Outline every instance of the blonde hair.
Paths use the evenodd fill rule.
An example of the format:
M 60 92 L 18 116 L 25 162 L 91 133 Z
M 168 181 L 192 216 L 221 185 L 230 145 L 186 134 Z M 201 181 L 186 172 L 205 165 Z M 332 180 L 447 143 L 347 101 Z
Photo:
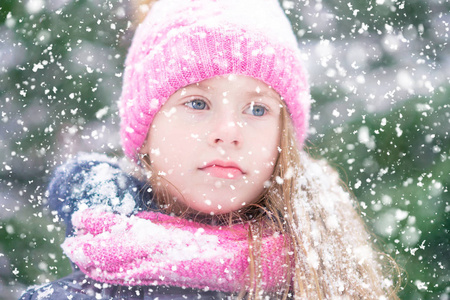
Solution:
M 396 288 L 400 283 L 394 284 L 399 278 L 390 277 L 392 268 L 397 270 L 396 274 L 400 273 L 396 264 L 388 255 L 376 251 L 372 245 L 371 238 L 361 218 L 354 207 L 355 203 L 349 193 L 345 191 L 336 171 L 323 160 L 314 160 L 306 153 L 298 149 L 293 127 L 284 105 L 281 113 L 282 133 L 280 144 L 281 151 L 273 175 L 272 184 L 260 200 L 254 206 L 263 207 L 271 223 L 271 228 L 287 236 L 287 249 L 292 255 L 287 257 L 287 266 L 295 265 L 295 271 L 285 274 L 292 279 L 292 287 L 289 281 L 280 290 L 284 292 L 282 298 L 327 299 L 397 299 Z M 251 261 L 250 278 L 258 278 L 258 270 L 261 259 L 250 253 Z M 252 292 L 248 293 L 249 299 L 260 299 L 261 292 L 256 283 Z M 250 250 L 257 254 L 258 243 L 254 243 Z M 252 242 L 256 236 L 251 232 Z M 268 224 L 266 220 L 258 224 Z M 383 271 L 383 264 L 387 265 Z

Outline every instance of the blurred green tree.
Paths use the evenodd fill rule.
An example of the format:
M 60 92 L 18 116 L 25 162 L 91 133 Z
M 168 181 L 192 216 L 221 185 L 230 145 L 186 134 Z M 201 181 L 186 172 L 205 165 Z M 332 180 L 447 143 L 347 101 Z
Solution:
M 440 0 L 427 1 L 373 0 L 363 2 L 327 0 L 319 1 L 285 1 L 280 1 L 292 23 L 311 75 L 313 105 L 309 150 L 314 155 L 328 159 L 337 167 L 360 204 L 360 209 L 368 224 L 379 238 L 380 247 L 391 254 L 404 269 L 404 283 L 399 294 L 402 299 L 444 299 L 449 296 L 449 201 L 450 110 L 448 34 L 450 3 Z M 45 207 L 45 187 L 52 169 L 80 151 L 95 151 L 121 156 L 116 102 L 119 96 L 125 55 L 132 35 L 131 17 L 132 9 L 128 0 L 94 0 L 29 1 L 1 0 L 0 7 L 0 156 L 0 293 L 0 299 L 15 299 L 27 285 L 40 283 L 64 276 L 70 272 L 70 265 L 59 249 L 64 230 Z

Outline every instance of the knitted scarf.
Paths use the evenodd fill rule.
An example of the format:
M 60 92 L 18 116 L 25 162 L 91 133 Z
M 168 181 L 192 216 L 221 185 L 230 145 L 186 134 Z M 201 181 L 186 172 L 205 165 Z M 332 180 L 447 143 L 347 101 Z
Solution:
M 241 224 L 230 226 L 214 226 L 202 224 L 156 212 L 141 212 L 134 216 L 126 216 L 94 209 L 74 212 L 72 221 L 76 229 L 75 236 L 66 238 L 62 246 L 65 253 L 86 275 L 98 281 L 120 285 L 165 285 L 232 292 L 248 289 L 250 281 L 248 277 L 249 259 L 248 226 Z M 261 266 L 262 288 L 267 291 L 273 291 L 281 284 L 286 282 L 285 242 L 282 234 L 263 235 L 261 247 Z

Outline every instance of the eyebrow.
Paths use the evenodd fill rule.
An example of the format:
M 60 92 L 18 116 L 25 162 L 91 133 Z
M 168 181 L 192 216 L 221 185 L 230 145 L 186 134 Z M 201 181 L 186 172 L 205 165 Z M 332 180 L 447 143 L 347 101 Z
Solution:
M 247 95 L 251 97 L 262 97 L 267 96 L 265 97 L 273 98 L 277 100 L 281 100 L 281 96 L 276 92 L 272 89 L 268 90 L 256 92 L 258 91 L 250 91 L 246 92 Z
M 209 91 L 210 90 L 210 86 L 208 85 L 197 82 L 198 83 L 194 83 L 187 86 L 189 86 L 198 88 L 205 91 Z

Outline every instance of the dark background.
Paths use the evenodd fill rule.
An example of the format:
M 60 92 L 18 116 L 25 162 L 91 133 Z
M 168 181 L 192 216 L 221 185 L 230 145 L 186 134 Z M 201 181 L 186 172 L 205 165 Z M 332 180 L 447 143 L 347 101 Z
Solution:
M 449 222 L 450 203 L 450 99 L 449 2 L 442 0 L 411 0 L 344 1 L 325 0 L 321 1 L 281 1 L 291 20 L 309 71 L 314 99 L 308 148 L 313 155 L 326 158 L 337 168 L 359 202 L 361 211 L 368 225 L 378 237 L 378 245 L 396 259 L 402 269 L 401 299 L 450 299 L 450 261 Z M 70 267 L 59 246 L 62 240 L 64 229 L 45 208 L 45 188 L 52 170 L 79 151 L 95 151 L 121 157 L 117 112 L 124 58 L 132 36 L 132 15 L 134 11 L 128 0 L 116 1 L 94 0 L 0 0 L 0 299 L 16 299 L 28 285 L 39 284 L 69 274 Z

